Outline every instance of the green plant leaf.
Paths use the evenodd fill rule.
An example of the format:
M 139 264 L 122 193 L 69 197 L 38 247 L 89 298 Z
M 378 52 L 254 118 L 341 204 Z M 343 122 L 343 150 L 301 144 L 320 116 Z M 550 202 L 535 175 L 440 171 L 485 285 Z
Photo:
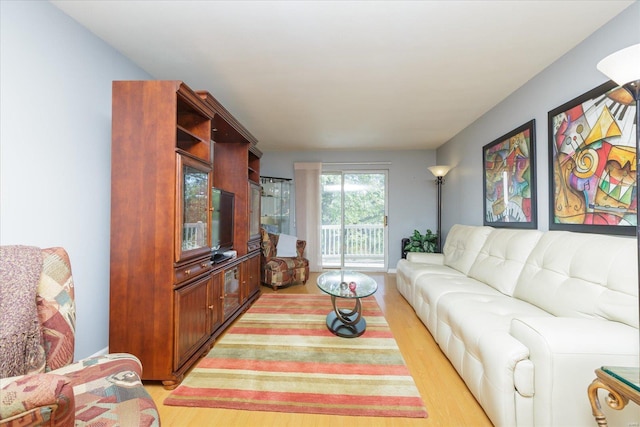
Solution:
M 424 235 L 418 230 L 414 230 L 412 235 L 409 238 L 409 242 L 405 245 L 404 250 L 410 252 L 424 252 L 431 253 L 435 252 L 438 238 L 437 233 L 433 233 L 431 229 L 427 229 Z

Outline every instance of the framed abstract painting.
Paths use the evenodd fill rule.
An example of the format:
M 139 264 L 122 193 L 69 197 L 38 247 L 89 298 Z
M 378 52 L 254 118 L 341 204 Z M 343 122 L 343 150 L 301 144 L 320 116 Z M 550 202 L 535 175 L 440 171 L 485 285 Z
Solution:
M 548 113 L 549 141 L 549 163 L 550 229 L 621 235 L 635 235 L 636 215 L 638 203 L 637 199 L 635 129 L 635 103 L 628 92 L 610 81 L 570 101 Z
M 503 227 L 537 229 L 535 162 L 535 120 L 531 120 L 483 147 L 483 161 L 484 179 L 483 183 L 484 197 L 484 225 Z

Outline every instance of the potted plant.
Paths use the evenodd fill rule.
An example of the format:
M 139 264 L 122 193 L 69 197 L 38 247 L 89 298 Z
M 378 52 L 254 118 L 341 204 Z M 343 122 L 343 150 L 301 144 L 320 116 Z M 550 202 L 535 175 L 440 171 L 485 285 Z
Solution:
M 432 232 L 429 228 L 425 234 L 421 234 L 419 230 L 414 230 L 413 234 L 408 238 L 408 242 L 404 245 L 403 250 L 405 252 L 419 252 L 434 253 L 436 249 L 437 245 L 437 234 Z

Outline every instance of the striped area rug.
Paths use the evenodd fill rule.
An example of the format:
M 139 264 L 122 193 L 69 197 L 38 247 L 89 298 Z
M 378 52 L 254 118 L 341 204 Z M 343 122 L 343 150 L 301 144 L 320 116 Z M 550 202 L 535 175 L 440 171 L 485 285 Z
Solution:
M 329 295 L 265 294 L 227 331 L 223 337 L 164 401 L 166 405 L 266 411 L 364 416 L 427 418 L 426 409 L 382 312 L 374 298 L 369 297 L 362 300 L 367 329 L 361 337 L 349 339 L 335 336 L 326 328 L 326 315 L 332 308 Z

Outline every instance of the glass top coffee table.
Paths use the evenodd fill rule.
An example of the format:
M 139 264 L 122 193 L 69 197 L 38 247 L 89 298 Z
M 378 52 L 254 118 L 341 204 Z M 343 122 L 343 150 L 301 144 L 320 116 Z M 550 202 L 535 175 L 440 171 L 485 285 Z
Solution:
M 366 322 L 362 315 L 362 307 L 360 299 L 371 295 L 377 291 L 377 282 L 367 275 L 357 272 L 345 270 L 338 270 L 322 273 L 317 280 L 317 286 L 324 292 L 330 295 L 334 311 L 329 313 L 326 320 L 327 326 L 330 331 L 336 335 L 347 338 L 353 338 L 362 335 L 366 329 Z M 353 309 L 347 309 L 339 308 L 337 304 L 337 299 L 349 299 L 354 300 L 354 305 Z

